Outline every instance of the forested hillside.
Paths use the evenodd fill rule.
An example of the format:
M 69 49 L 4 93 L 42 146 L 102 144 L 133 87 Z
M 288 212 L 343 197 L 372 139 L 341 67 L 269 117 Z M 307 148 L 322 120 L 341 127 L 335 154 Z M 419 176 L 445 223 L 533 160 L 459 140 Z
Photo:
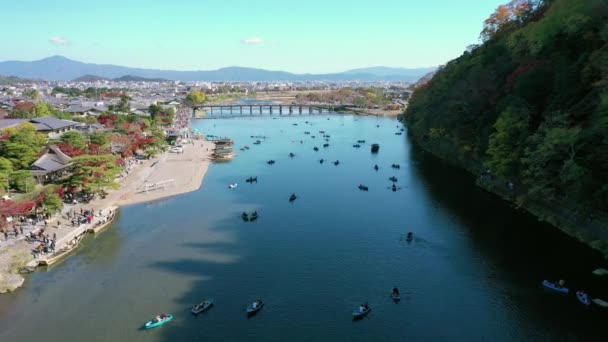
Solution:
M 498 8 L 485 22 L 481 35 L 482 45 L 469 47 L 463 55 L 441 68 L 429 83 L 416 89 L 404 116 L 413 139 L 423 147 L 444 159 L 466 168 L 479 176 L 479 184 L 504 196 L 596 247 L 608 251 L 608 228 L 604 225 L 608 204 L 608 0 L 548 0 L 540 1 L 516 0 Z

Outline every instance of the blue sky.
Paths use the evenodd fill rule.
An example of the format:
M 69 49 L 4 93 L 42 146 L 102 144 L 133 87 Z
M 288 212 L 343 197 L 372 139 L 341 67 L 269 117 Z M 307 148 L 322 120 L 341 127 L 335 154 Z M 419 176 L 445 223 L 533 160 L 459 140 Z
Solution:
M 503 0 L 384 0 L 368 1 L 318 0 L 290 1 L 268 0 L 104 0 L 98 1 L 76 0 L 0 0 L 2 19 L 0 60 L 34 60 L 54 55 L 61 55 L 85 62 L 122 65 L 136 67 L 188 70 L 204 70 L 236 65 L 303 73 L 336 72 L 354 68 L 371 66 L 418 67 L 439 65 L 459 56 L 469 44 L 476 43 L 484 21 Z

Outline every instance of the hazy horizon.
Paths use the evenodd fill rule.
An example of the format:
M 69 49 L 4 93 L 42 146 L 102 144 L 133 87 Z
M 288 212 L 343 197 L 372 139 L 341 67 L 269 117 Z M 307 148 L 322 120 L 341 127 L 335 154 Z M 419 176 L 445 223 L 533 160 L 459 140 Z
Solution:
M 179 71 L 210 70 L 233 66 L 282 71 L 301 74 L 337 73 L 347 70 L 380 66 L 400 68 L 421 68 L 441 65 L 462 54 L 468 45 L 476 43 L 484 21 L 503 0 L 452 2 L 429 0 L 424 2 L 388 0 L 356 5 L 349 1 L 324 2 L 317 0 L 287 5 L 284 1 L 270 0 L 253 3 L 237 0 L 209 4 L 186 0 L 171 2 L 137 0 L 128 2 L 113 0 L 97 3 L 63 0 L 46 3 L 32 0 L 23 0 L 5 9 L 5 26 L 16 29 L 0 31 L 0 38 L 8 48 L 0 52 L 0 61 L 31 61 L 57 55 L 92 64 L 107 64 L 141 68 Z M 27 18 L 28 29 L 21 29 Z
M 14 59 L 0 60 L 0 62 L 33 62 L 57 57 L 64 58 L 74 61 L 89 64 L 122 66 L 120 67 L 160 70 L 183 71 L 211 71 L 229 68 L 249 68 L 270 71 L 288 72 L 296 74 L 318 74 L 316 73 L 309 73 L 305 72 L 301 73 L 297 72 L 292 72 L 287 70 L 271 69 L 267 69 L 243 65 L 227 65 L 212 69 L 193 69 L 185 70 L 172 68 L 170 69 L 166 69 L 151 67 L 142 67 L 135 65 L 131 65 L 107 63 L 95 63 L 83 60 L 79 60 L 68 56 L 56 54 L 58 55 L 51 55 L 37 59 L 27 60 L 18 60 Z M 399 66 L 377 65 L 373 65 L 369 66 L 356 67 L 349 69 L 339 70 L 328 72 L 326 73 L 341 73 L 361 69 L 383 68 L 396 69 L 429 69 L 438 67 L 439 65 L 433 65 L 417 67 Z

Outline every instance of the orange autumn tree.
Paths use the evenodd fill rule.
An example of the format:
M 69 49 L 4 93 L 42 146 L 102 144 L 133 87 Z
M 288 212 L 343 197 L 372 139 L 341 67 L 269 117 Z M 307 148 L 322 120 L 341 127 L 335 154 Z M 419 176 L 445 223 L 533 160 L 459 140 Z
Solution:
M 509 32 L 513 29 L 522 26 L 532 19 L 537 11 L 542 8 L 545 2 L 544 0 L 513 0 L 504 5 L 500 5 L 490 17 L 484 21 L 484 27 L 481 33 L 480 37 L 482 41 L 487 41 L 499 35 L 504 32 Z

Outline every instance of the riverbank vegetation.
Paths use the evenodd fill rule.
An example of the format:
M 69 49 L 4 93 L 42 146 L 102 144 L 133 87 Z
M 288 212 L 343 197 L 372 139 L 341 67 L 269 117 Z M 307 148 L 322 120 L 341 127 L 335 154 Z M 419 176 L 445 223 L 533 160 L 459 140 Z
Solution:
M 403 117 L 414 140 L 424 148 L 447 160 L 479 175 L 479 184 L 513 201 L 608 254 L 608 231 L 605 226 L 608 209 L 608 21 L 608 2 L 600 0 L 515 0 L 498 8 L 485 22 L 481 36 L 482 44 L 469 47 L 463 55 L 443 66 L 427 84 L 417 88 Z
M 129 158 L 137 156 L 144 158 L 165 150 L 168 145 L 165 135 L 165 129 L 173 125 L 176 113 L 173 108 L 159 104 L 150 106 L 150 116 L 123 114 L 129 107 L 130 98 L 123 93 L 117 105 L 109 107 L 107 111 L 98 116 L 82 116 L 60 111 L 42 101 L 30 102 L 28 106 L 17 106 L 8 114 L 12 118 L 32 119 L 46 115 L 68 120 L 85 122 L 89 125 L 84 131 L 70 130 L 57 137 L 50 138 L 39 131 L 35 125 L 27 121 L 19 125 L 6 128 L 0 131 L 0 197 L 6 196 L 10 199 L 0 199 L 2 203 L 0 210 L 0 230 L 7 225 L 11 216 L 21 216 L 36 213 L 52 214 L 61 210 L 64 201 L 76 199 L 89 200 L 98 195 L 104 196 L 106 190 L 117 187 L 116 179 L 126 168 Z M 34 163 L 47 153 L 53 153 L 51 159 L 59 159 L 66 165 L 45 176 L 34 178 L 32 171 L 38 170 Z M 48 166 L 49 161 L 42 161 Z
M 355 106 L 359 108 L 384 108 L 392 103 L 392 98 L 388 96 L 383 88 L 367 87 L 363 87 L 353 88 L 348 87 L 337 90 L 321 92 L 298 93 L 295 98 L 296 103 L 308 102 L 321 103 L 329 103 L 339 105 Z

